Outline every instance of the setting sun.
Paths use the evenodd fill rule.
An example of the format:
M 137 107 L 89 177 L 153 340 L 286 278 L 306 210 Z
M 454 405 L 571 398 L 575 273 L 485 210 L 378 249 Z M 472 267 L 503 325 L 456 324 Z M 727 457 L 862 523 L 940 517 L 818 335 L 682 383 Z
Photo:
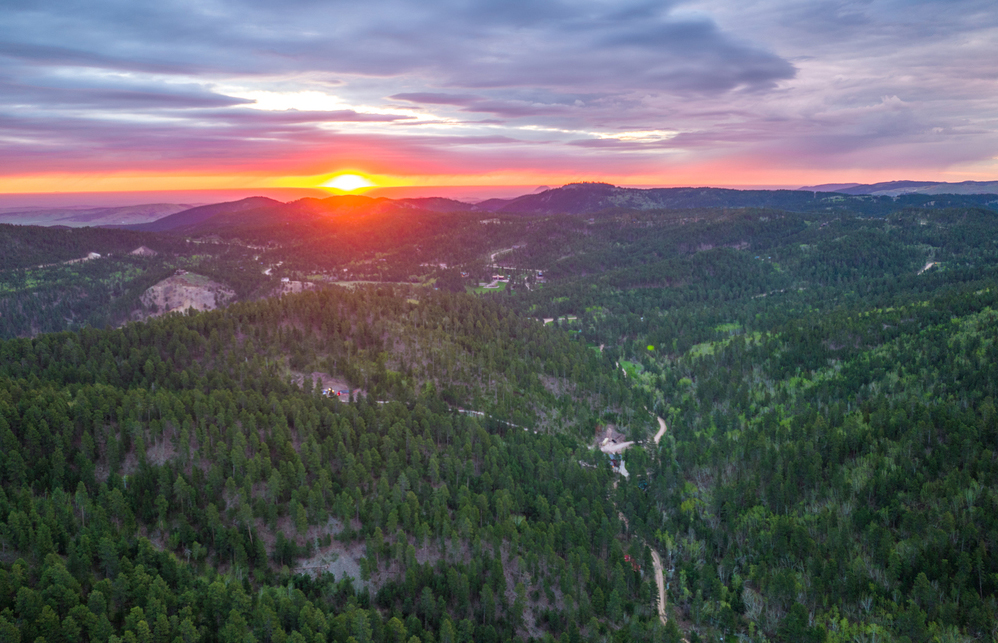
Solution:
M 327 187 L 332 188 L 346 192 L 350 192 L 356 190 L 364 188 L 374 187 L 376 184 L 364 177 L 354 174 L 341 174 L 322 184 L 322 187 Z

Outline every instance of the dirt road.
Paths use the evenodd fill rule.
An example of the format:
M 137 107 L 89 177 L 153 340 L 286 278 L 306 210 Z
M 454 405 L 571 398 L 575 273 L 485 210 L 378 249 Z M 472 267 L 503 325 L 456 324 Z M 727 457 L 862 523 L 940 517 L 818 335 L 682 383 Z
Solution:
M 657 445 L 666 432 L 667 428 L 666 424 L 663 418 L 657 417 L 660 428 L 656 434 L 653 439 L 655 444 Z
M 665 610 L 666 604 L 666 592 L 663 567 L 660 555 L 653 547 L 651 551 L 652 556 L 656 582 L 658 590 L 658 609 L 660 620 L 664 626 L 667 622 L 667 618 Z M 656 446 L 667 431 L 667 425 L 663 418 L 657 417 L 660 428 L 654 438 L 654 442 Z
M 633 445 L 634 441 L 625 441 L 627 442 L 605 444 L 600 446 L 600 450 L 604 453 L 610 454 L 621 453 Z
M 664 571 L 662 561 L 658 552 L 653 548 L 649 546 L 651 553 L 658 592 L 658 612 L 660 620 L 663 625 L 667 624 L 668 619 L 666 615 L 666 587 L 664 577 Z M 655 444 L 659 444 L 658 443 L 667 430 L 667 425 L 663 418 L 657 417 L 660 428 L 658 432 L 654 437 Z M 618 509 L 618 515 L 629 529 L 629 524 L 626 517 Z M 613 445 L 614 447 L 629 446 L 633 443 L 628 442 L 620 445 Z M 618 486 L 615 479 L 613 484 L 614 490 Z M 688 643 L 687 639 L 684 638 L 680 640 Z
M 658 592 L 658 613 L 662 624 L 666 625 L 668 620 L 666 613 L 666 590 L 663 565 L 660 555 L 653 547 L 649 546 L 651 553 Z M 655 438 L 656 444 L 665 430 L 665 421 L 659 418 L 661 429 L 659 433 Z M 625 528 L 629 529 L 629 521 L 618 508 L 618 515 L 621 521 L 625 523 Z M 617 488 L 618 480 L 613 480 L 613 489 Z M 616 509 L 616 502 L 614 506 Z
M 498 255 L 511 252 L 516 248 L 509 248 L 507 249 L 499 250 L 490 254 L 490 267 L 500 267 L 495 265 L 495 259 Z
M 666 592 L 663 571 L 663 567 L 660 556 L 655 549 L 651 549 L 651 553 L 652 557 L 658 591 L 658 611 L 660 619 L 664 626 L 667 622 L 667 618 L 665 610 L 666 604 Z

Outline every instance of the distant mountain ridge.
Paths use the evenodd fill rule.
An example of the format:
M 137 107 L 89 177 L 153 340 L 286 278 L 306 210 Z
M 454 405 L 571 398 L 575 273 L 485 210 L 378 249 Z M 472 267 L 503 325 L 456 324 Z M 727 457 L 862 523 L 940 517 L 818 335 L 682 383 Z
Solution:
M 298 218 L 326 217 L 361 212 L 369 214 L 395 210 L 421 210 L 431 212 L 467 211 L 473 209 L 470 204 L 440 197 L 394 199 L 369 197 L 361 195 L 341 195 L 320 199 L 309 197 L 286 203 L 265 197 L 251 197 L 237 201 L 197 207 L 167 216 L 150 223 L 128 226 L 122 226 L 130 230 L 152 232 L 190 232 L 207 228 L 216 228 L 231 225 L 264 225 L 275 222 L 279 217 L 292 215 Z
M 429 213 L 474 212 L 514 215 L 587 215 L 614 209 L 648 210 L 717 207 L 762 207 L 801 210 L 813 209 L 820 198 L 809 192 L 788 190 L 740 190 L 717 188 L 659 188 L 645 189 L 618 187 L 610 184 L 593 182 L 571 184 L 509 199 L 491 199 L 475 204 L 439 197 L 393 199 L 358 195 L 332 196 L 324 199 L 306 198 L 286 203 L 263 197 L 252 197 L 238 201 L 197 207 L 171 215 L 150 223 L 122 227 L 136 231 L 204 234 L 231 227 L 255 227 L 273 225 L 292 219 L 299 223 L 324 220 L 348 214 Z
M 235 201 L 190 207 L 168 204 L 71 210 L 0 212 L 0 220 L 25 225 L 54 225 L 114 227 L 137 231 L 203 234 L 231 227 L 264 227 L 286 222 L 288 217 L 319 221 L 348 214 L 386 214 L 391 212 L 406 216 L 419 213 L 481 213 L 513 215 L 589 215 L 616 210 L 637 210 L 717 208 L 768 208 L 795 211 L 811 211 L 855 206 L 869 215 L 900 207 L 987 207 L 994 210 L 998 200 L 998 181 L 951 183 L 924 181 L 893 181 L 874 184 L 828 184 L 791 190 L 745 190 L 705 187 L 661 188 L 627 188 L 599 182 L 574 183 L 555 188 L 539 188 L 531 193 L 508 199 L 494 198 L 474 204 L 443 197 L 393 198 L 358 195 L 341 195 L 324 198 L 309 197 L 285 203 L 268 197 L 256 196 Z
M 0 211 L 0 223 L 8 223 L 20 225 L 32 225 L 74 227 L 125 225 L 134 225 L 156 221 L 173 214 L 190 209 L 192 205 L 162 203 L 128 206 L 102 207 L 40 207 L 6 208 Z
M 616 209 L 651 210 L 658 209 L 735 208 L 770 208 L 794 211 L 812 211 L 853 205 L 866 211 L 904 207 L 994 207 L 998 202 L 998 182 L 967 182 L 960 184 L 903 181 L 867 186 L 845 184 L 795 190 L 744 190 L 704 187 L 638 189 L 619 187 L 604 183 L 577 183 L 509 199 L 492 199 L 476 204 L 475 209 L 507 214 L 570 214 L 581 215 Z M 882 187 L 884 191 L 870 194 L 867 188 Z M 963 186 L 963 192 L 949 191 L 954 186 Z M 941 199 L 929 199 L 928 195 L 946 197 Z
M 237 201 L 194 207 L 156 220 L 150 223 L 140 224 L 122 227 L 135 231 L 158 232 L 165 232 L 197 225 L 218 215 L 251 210 L 269 206 L 284 205 L 279 201 L 265 197 L 251 197 Z
M 900 180 L 871 184 L 858 184 L 854 183 L 838 184 L 827 184 L 798 188 L 802 191 L 823 192 L 835 192 L 852 195 L 895 196 L 905 194 L 925 194 L 940 195 L 944 194 L 963 195 L 998 194 L 998 181 L 978 181 L 950 182 Z
M 667 188 L 652 188 L 648 189 L 619 187 L 604 183 L 574 183 L 534 194 L 529 194 L 511 199 L 492 199 L 476 204 L 475 209 L 501 213 L 518 214 L 568 214 L 583 215 L 616 208 L 640 210 L 665 209 L 679 209 L 709 207 L 765 207 L 799 209 L 808 209 L 805 205 L 815 200 L 814 195 L 790 190 L 741 190 L 705 187 Z

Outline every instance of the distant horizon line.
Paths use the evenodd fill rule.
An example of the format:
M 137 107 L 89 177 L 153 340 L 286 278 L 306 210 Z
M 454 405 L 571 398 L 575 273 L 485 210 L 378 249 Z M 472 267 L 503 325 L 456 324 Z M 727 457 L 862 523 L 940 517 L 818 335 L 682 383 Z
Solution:
M 414 186 L 373 188 L 346 193 L 314 188 L 249 188 L 178 190 L 96 191 L 82 192 L 6 193 L 0 193 L 0 211 L 21 208 L 56 208 L 63 207 L 76 209 L 137 206 L 170 203 L 197 206 L 258 196 L 290 201 L 308 197 L 323 198 L 345 194 L 399 199 L 406 198 L 440 197 L 473 203 L 493 198 L 513 198 L 532 193 L 543 185 L 482 185 L 478 186 Z M 797 186 L 679 185 L 675 186 L 615 184 L 619 187 L 646 189 L 680 187 L 738 189 L 797 189 Z M 549 189 L 560 187 L 568 184 L 552 185 Z
M 474 203 L 494 198 L 513 198 L 538 192 L 541 188 L 552 189 L 584 181 L 577 181 L 553 186 L 520 185 L 418 186 L 378 187 L 347 193 L 315 188 L 238 188 L 175 190 L 95 191 L 25 193 L 0 193 L 0 210 L 9 212 L 21 208 L 35 209 L 60 207 L 76 209 L 122 207 L 133 207 L 166 203 L 196 206 L 260 196 L 286 202 L 308 197 L 321 198 L 346 194 L 397 199 L 439 197 Z M 810 187 L 833 186 L 839 189 L 864 184 L 855 182 L 825 183 L 809 186 L 768 184 L 719 184 L 703 185 L 619 184 L 606 182 L 617 187 L 637 189 L 678 188 L 706 188 L 745 190 L 800 190 Z M 933 183 L 962 183 L 939 181 L 919 181 L 911 179 L 896 179 L 902 181 Z M 975 183 L 985 183 L 989 181 L 969 181 Z M 895 182 L 878 181 L 873 184 Z

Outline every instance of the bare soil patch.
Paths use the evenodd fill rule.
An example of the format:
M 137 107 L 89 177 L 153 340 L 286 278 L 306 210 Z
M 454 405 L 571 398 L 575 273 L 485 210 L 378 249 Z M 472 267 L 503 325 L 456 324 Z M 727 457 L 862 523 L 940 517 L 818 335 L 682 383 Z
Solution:
M 162 465 L 168 461 L 173 460 L 176 455 L 176 451 L 171 440 L 164 438 L 147 448 L 146 455 L 148 461 L 153 464 L 158 466 Z
M 360 388 L 351 386 L 345 379 L 323 372 L 314 371 L 310 373 L 305 373 L 294 371 L 291 372 L 293 382 L 299 386 L 303 384 L 305 377 L 311 377 L 315 387 L 323 391 L 329 391 L 328 396 L 333 397 L 345 402 L 349 400 L 352 393 L 355 397 L 366 396 L 367 392 Z M 347 391 L 347 394 L 340 394 L 341 391 Z
M 597 432 L 596 439 L 596 446 L 601 451 L 608 454 L 619 453 L 624 451 L 631 446 L 635 442 L 626 440 L 626 436 L 618 431 L 614 425 L 608 424 L 601 430 Z
M 355 587 L 360 588 L 365 587 L 369 584 L 361 578 L 360 560 L 365 554 L 365 544 L 361 541 L 346 543 L 333 539 L 330 545 L 317 549 L 315 554 L 309 558 L 300 560 L 295 568 L 296 572 L 309 574 L 314 576 L 326 572 L 332 573 L 337 580 L 348 577 L 352 579 Z M 336 534 L 342 530 L 342 524 L 336 518 L 330 518 L 326 526 L 322 527 L 310 527 L 307 536 L 314 541 L 319 535 Z
M 295 294 L 314 289 L 316 286 L 313 282 L 295 281 L 290 281 L 286 282 L 282 282 L 276 293 L 280 295 L 287 294 Z

